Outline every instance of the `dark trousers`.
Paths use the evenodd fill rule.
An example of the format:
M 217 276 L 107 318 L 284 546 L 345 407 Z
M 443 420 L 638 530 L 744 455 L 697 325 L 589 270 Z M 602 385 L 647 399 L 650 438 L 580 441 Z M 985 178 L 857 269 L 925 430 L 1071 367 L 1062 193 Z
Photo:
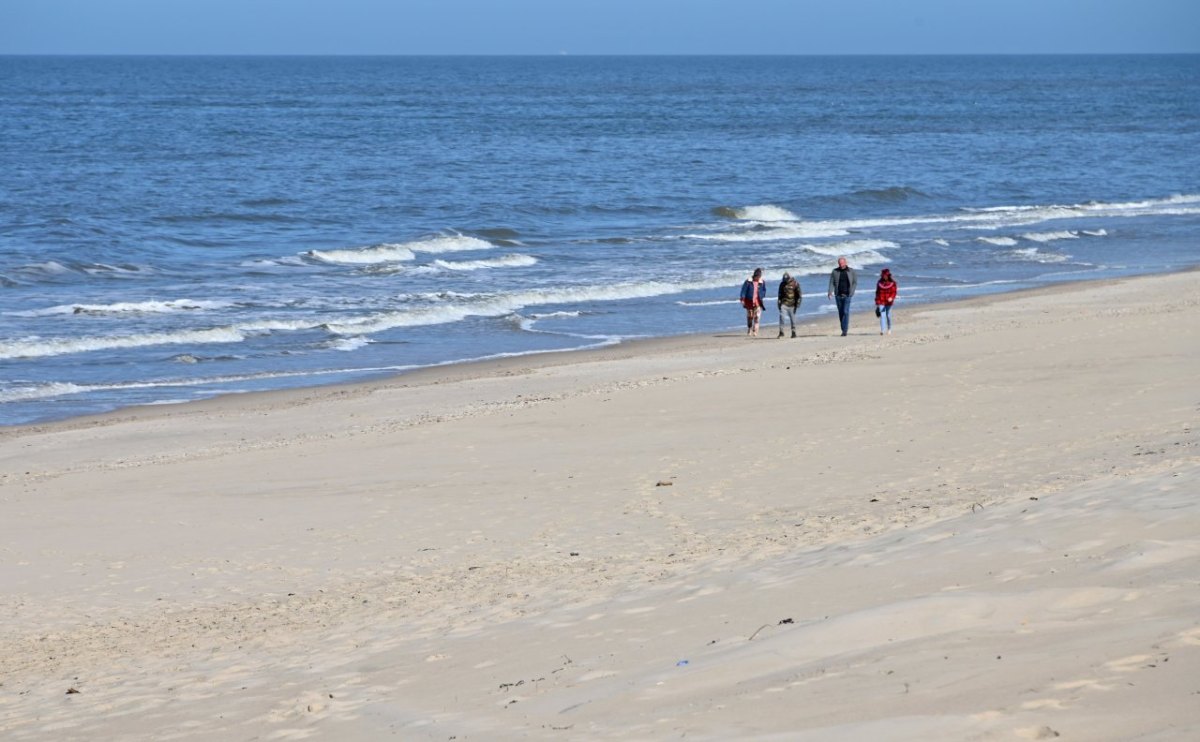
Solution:
M 847 335 L 849 327 L 851 296 L 837 295 L 836 300 L 838 313 L 842 335 Z

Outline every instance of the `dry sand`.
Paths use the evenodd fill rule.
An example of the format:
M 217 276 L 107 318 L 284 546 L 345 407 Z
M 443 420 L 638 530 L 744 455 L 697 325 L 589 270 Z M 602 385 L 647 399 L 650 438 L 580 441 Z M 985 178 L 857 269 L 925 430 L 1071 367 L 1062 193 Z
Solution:
M 636 343 L 609 349 L 439 369 L 367 385 L 232 397 L 0 432 L 0 733 L 4 740 L 430 739 L 1108 740 L 1200 738 L 1200 272 L 1083 284 L 930 307 L 897 307 L 897 333 L 881 338 L 869 313 L 856 316 L 850 338 L 835 337 L 835 319 L 807 325 L 798 340 L 748 339 L 737 333 Z

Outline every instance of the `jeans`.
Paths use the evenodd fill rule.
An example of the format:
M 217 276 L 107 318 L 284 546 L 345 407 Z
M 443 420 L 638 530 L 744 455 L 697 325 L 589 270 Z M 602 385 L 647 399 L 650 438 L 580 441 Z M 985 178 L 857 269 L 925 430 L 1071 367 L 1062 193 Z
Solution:
M 851 296 L 837 295 L 836 300 L 838 313 L 842 335 L 847 335 L 849 327 Z
M 784 322 L 786 317 L 790 323 L 790 327 L 793 333 L 795 330 L 795 314 L 797 308 L 790 305 L 782 304 L 779 307 L 779 327 L 781 334 L 784 330 Z
M 891 320 L 890 315 L 891 305 L 878 306 L 879 311 L 880 327 L 881 333 L 885 332 L 891 329 Z

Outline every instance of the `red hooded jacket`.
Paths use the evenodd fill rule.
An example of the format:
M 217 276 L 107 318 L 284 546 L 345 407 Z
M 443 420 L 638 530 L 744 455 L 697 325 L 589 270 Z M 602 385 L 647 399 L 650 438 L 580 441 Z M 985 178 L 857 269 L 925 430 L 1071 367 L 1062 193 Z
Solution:
M 897 285 L 891 277 L 890 271 L 885 269 L 882 273 L 880 280 L 877 282 L 875 294 L 875 304 L 878 306 L 891 306 L 895 301 L 897 294 Z

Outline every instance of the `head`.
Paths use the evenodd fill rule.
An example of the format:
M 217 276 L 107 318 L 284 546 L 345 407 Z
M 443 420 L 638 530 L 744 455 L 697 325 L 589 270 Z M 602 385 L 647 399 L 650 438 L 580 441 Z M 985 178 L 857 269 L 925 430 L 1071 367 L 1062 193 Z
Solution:
M 788 272 L 784 272 L 782 278 L 783 281 L 788 281 L 792 278 Z
M 837 264 L 839 269 L 846 269 L 848 266 L 847 260 L 844 256 L 838 258 Z
M 762 272 L 763 274 L 762 268 L 756 268 L 753 272 L 752 276 L 753 280 L 759 280 L 762 276 Z
M 883 268 L 880 275 L 880 280 L 886 282 L 891 282 L 893 279 L 889 268 Z

